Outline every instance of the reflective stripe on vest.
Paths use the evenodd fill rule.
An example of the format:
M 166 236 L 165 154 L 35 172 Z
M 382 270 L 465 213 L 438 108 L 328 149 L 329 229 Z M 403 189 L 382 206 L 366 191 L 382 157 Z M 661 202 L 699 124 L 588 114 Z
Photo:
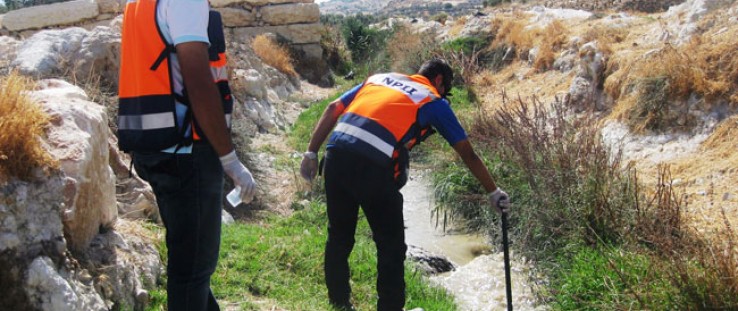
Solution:
M 122 151 L 157 151 L 179 143 L 183 140 L 177 122 L 171 74 L 170 54 L 163 51 L 170 51 L 156 21 L 157 0 L 137 0 L 126 3 L 122 27 L 121 56 L 120 62 L 118 128 L 119 146 Z
M 389 165 L 396 154 L 396 150 L 410 138 L 415 137 L 415 133 L 409 133 L 414 129 L 413 125 L 417 123 L 417 111 L 425 104 L 440 97 L 435 89 L 425 77 L 418 75 L 409 76 L 393 73 L 370 76 L 342 115 L 330 139 L 330 143 L 340 148 L 353 150 L 364 155 L 377 163 Z

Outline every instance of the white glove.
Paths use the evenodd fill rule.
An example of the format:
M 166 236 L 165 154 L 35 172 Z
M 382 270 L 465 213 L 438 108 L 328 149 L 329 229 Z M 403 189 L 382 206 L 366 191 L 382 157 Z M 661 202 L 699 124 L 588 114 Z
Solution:
M 252 201 L 256 191 L 256 184 L 251 173 L 239 160 L 234 151 L 224 156 L 219 157 L 225 173 L 232 179 L 235 185 L 241 188 L 239 196 L 243 203 L 248 203 Z
M 489 193 L 488 196 L 490 202 L 492 206 L 497 208 L 501 212 L 507 212 L 510 206 L 510 200 L 508 194 L 498 187 L 495 191 Z
M 303 154 L 303 159 L 301 163 L 300 172 L 302 177 L 309 182 L 316 176 L 318 169 L 318 164 L 317 153 L 308 151 Z

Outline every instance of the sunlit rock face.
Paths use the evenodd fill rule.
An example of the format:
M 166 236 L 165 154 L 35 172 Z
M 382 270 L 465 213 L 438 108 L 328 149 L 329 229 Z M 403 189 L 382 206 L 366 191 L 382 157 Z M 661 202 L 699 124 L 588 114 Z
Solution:
M 92 240 L 100 231 L 112 228 L 117 218 L 117 206 L 115 196 L 115 177 L 109 164 L 107 115 L 103 106 L 88 101 L 84 91 L 77 87 L 60 80 L 44 80 L 39 83 L 39 90 L 34 92 L 32 96 L 42 105 L 51 118 L 52 125 L 47 134 L 46 142 L 53 157 L 59 160 L 64 177 L 63 185 L 64 205 L 62 214 L 66 237 L 71 249 L 78 252 L 84 251 Z

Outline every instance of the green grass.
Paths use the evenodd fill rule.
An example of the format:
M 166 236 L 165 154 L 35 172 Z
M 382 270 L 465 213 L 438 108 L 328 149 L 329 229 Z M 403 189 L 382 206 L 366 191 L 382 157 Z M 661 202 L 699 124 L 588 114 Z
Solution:
M 344 80 L 343 83 L 338 87 L 338 91 L 331 96 L 318 102 L 313 104 L 302 112 L 298 117 L 289 132 L 289 143 L 297 150 L 306 150 L 309 141 L 316 123 L 318 122 L 328 104 L 340 96 L 354 86 L 354 84 Z M 356 81 L 360 81 L 357 77 Z
M 558 257 L 556 261 L 561 265 L 552 270 L 553 290 L 554 288 L 552 307 L 558 310 L 622 310 L 626 309 L 669 310 L 679 309 L 677 302 L 679 295 L 675 288 L 670 284 L 667 275 L 662 275 L 652 263 L 652 258 L 639 252 L 631 252 L 618 248 L 603 248 L 595 249 L 587 247 L 583 247 L 565 251 L 558 252 Z
M 212 286 L 218 299 L 233 302 L 248 300 L 252 297 L 265 298 L 277 302 L 279 307 L 291 310 L 329 310 L 326 291 L 323 280 L 323 250 L 326 237 L 326 224 L 325 205 L 314 202 L 307 209 L 297 212 L 290 218 L 273 218 L 263 225 L 239 224 L 224 227 L 219 265 L 213 277 Z M 357 231 L 356 245 L 350 258 L 354 304 L 361 310 L 372 310 L 376 304 L 376 258 L 374 244 L 370 237 L 371 233 L 365 220 L 362 216 Z M 408 266 L 406 276 L 409 308 L 420 306 L 429 310 L 456 310 L 452 298 L 441 289 L 432 287 Z

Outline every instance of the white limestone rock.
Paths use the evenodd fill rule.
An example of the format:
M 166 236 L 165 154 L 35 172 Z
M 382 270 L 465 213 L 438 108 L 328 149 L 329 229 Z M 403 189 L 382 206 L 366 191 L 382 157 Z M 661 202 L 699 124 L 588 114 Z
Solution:
M 101 298 L 90 286 L 84 285 L 75 280 L 66 280 L 70 276 L 63 270 L 58 271 L 50 258 L 43 256 L 37 258 L 30 264 L 27 275 L 25 287 L 30 300 L 36 303 L 40 310 L 49 311 L 66 311 L 89 310 L 93 311 L 100 310 L 109 310 Z
M 74 0 L 76 1 L 62 2 L 46 5 L 34 6 L 11 11 L 5 14 L 2 23 L 3 27 L 11 31 L 19 31 L 33 29 L 39 29 L 51 26 L 59 26 L 75 24 L 86 20 L 95 18 L 100 12 L 98 5 L 94 0 Z
M 70 248 L 76 251 L 83 251 L 101 228 L 112 228 L 117 218 L 117 207 L 115 199 L 115 178 L 109 165 L 107 116 L 104 107 L 88 101 L 83 90 L 61 80 L 44 80 L 37 83 L 40 89 L 32 93 L 33 98 L 39 101 L 52 119 L 52 125 L 47 134 L 46 142 L 53 157 L 59 160 L 62 170 L 66 176 L 64 188 L 65 209 L 63 213 L 64 225 Z

